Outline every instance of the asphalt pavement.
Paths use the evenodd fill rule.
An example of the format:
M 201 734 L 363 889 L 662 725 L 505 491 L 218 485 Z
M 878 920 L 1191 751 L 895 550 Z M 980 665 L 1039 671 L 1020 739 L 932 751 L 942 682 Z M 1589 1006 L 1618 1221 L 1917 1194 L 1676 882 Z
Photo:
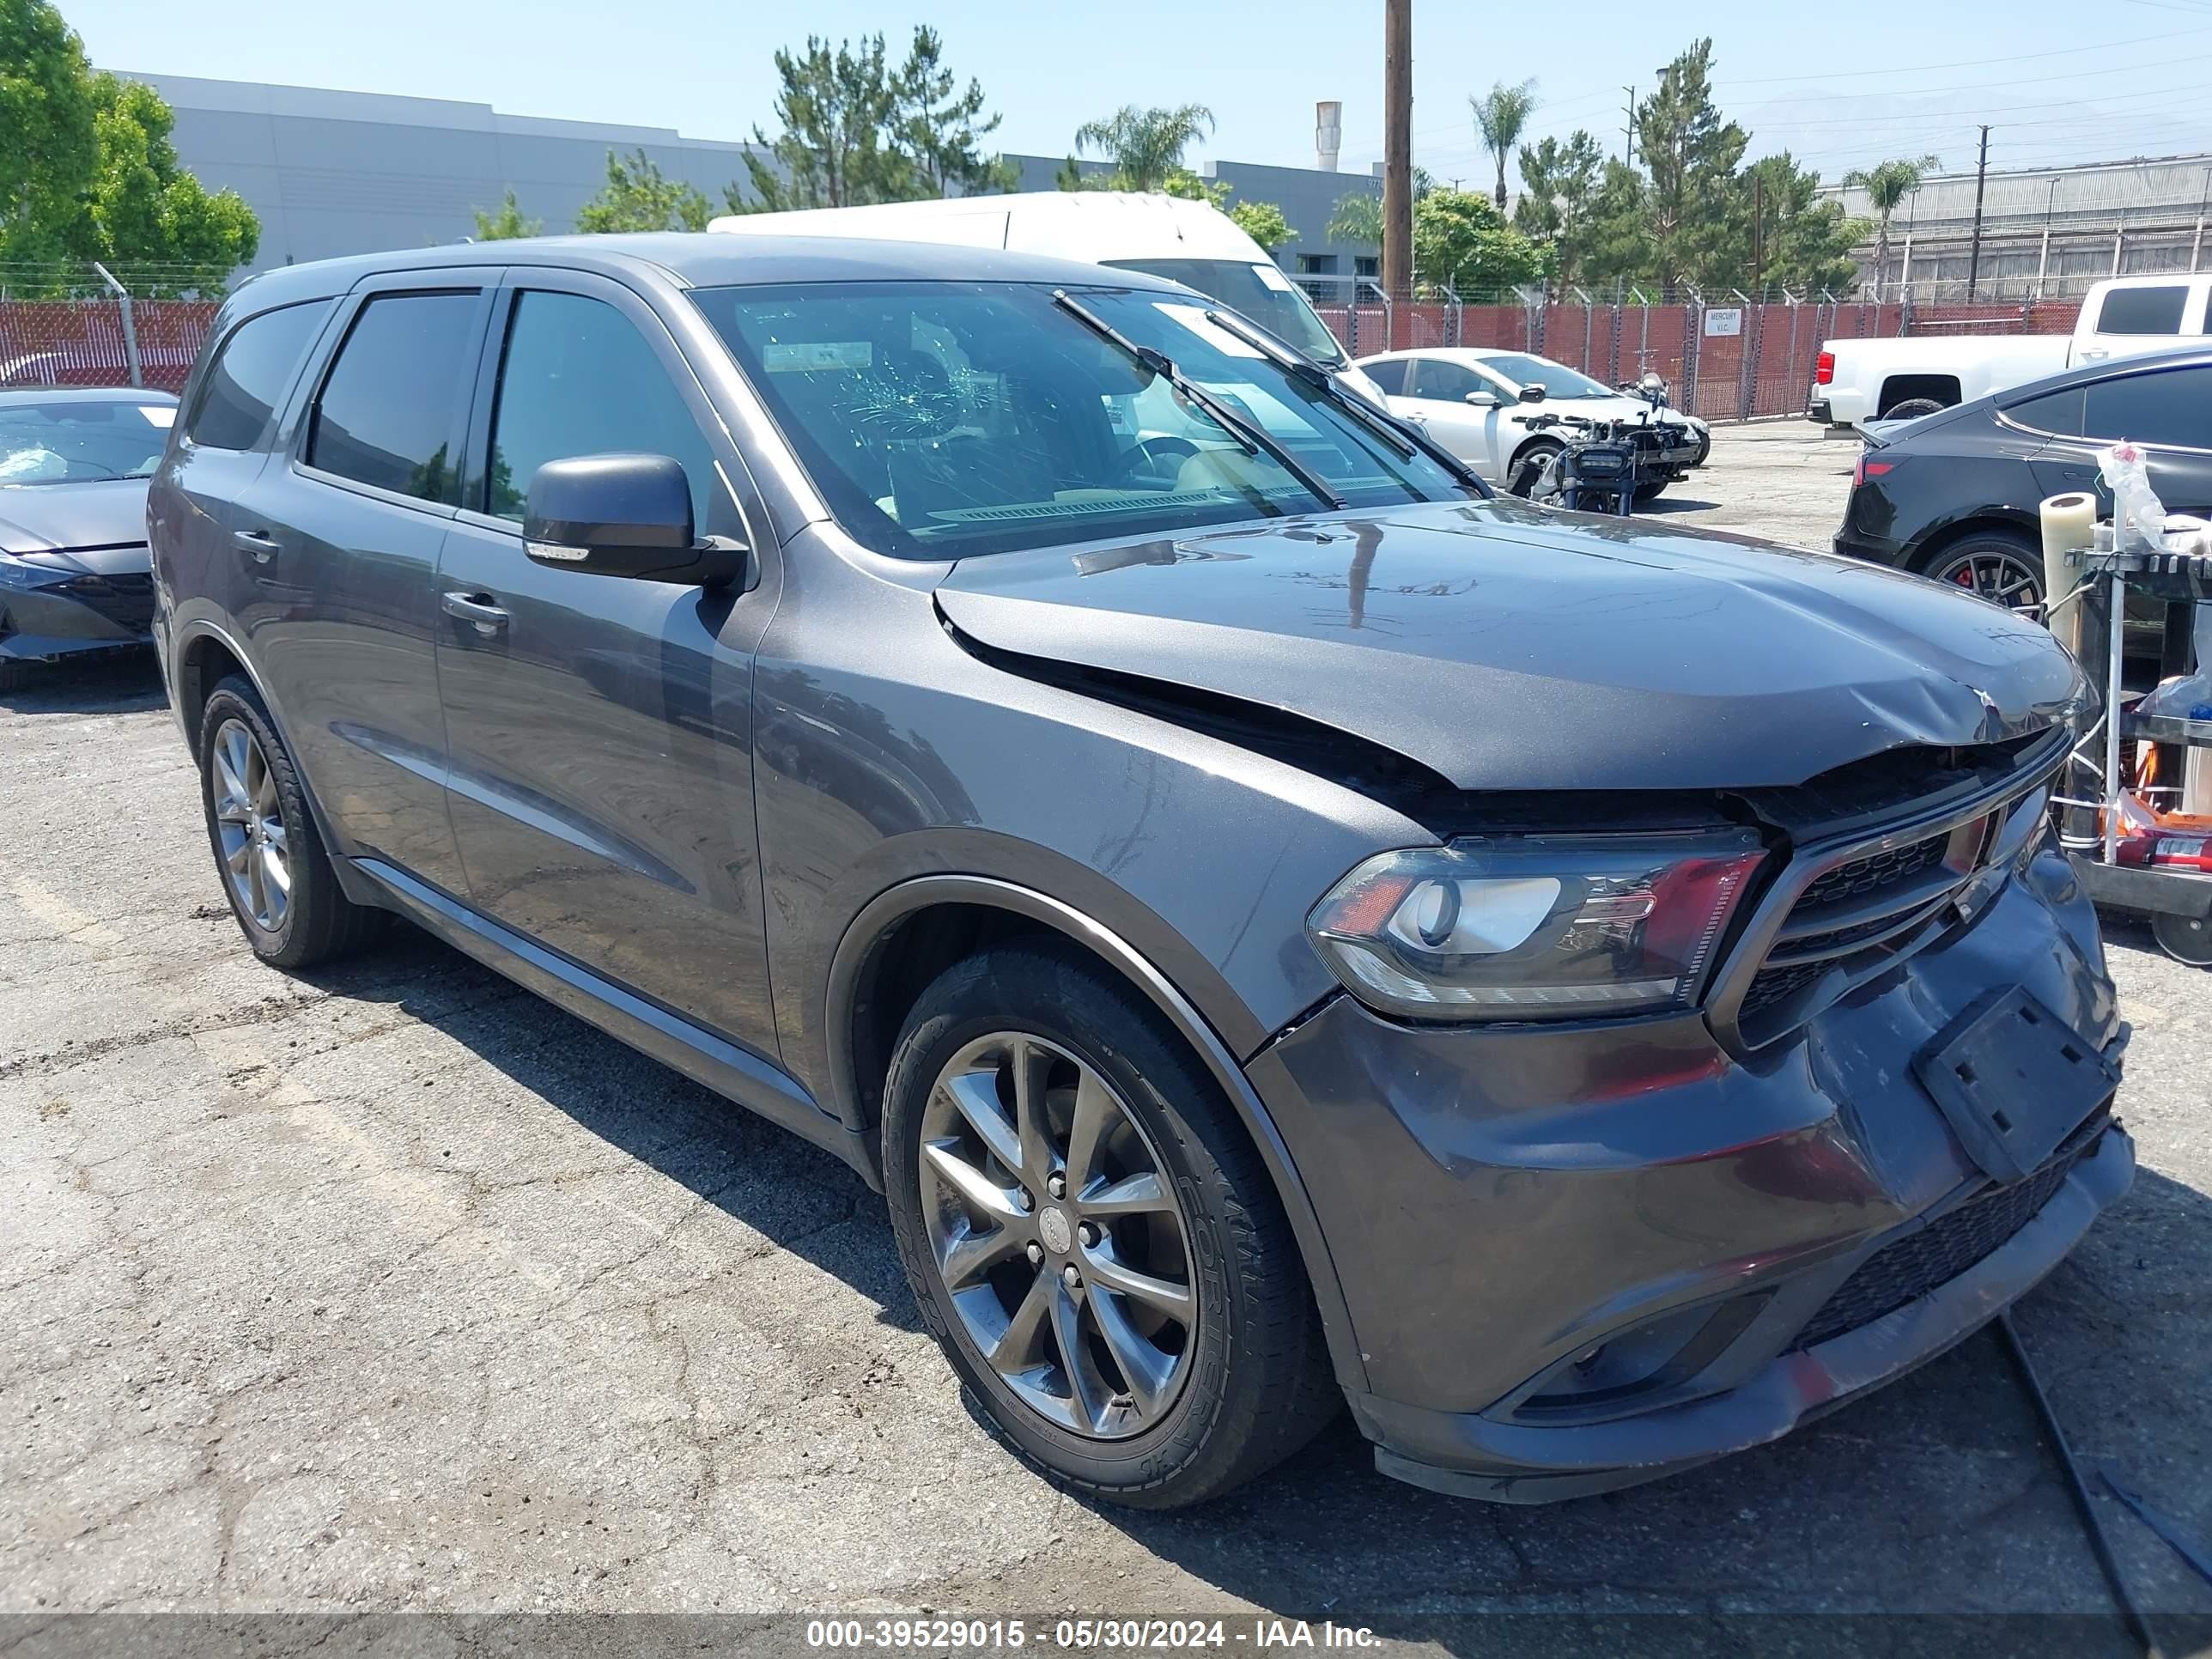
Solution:
M 843 1167 L 410 930 L 343 968 L 290 978 L 254 961 L 225 908 L 202 829 L 192 771 L 149 663 L 69 671 L 0 707 L 0 1615 L 96 1610 L 941 1610 L 1329 1616 L 1464 1650 L 1436 1620 L 1474 1612 L 2110 1612 L 2112 1603 L 2052 1456 L 1993 1333 L 1783 1443 L 1655 1486 L 1543 1509 L 1486 1508 L 1383 1480 L 1347 1423 L 1248 1491 L 1197 1513 L 1143 1517 L 1074 1501 L 1026 1470 L 981 1430 L 914 1316 L 881 1206 Z M 2140 927 L 2114 924 L 2110 951 L 2136 1037 L 2119 1109 L 2142 1158 L 2136 1189 L 2020 1310 L 2017 1322 L 2075 1442 L 2204 1547 L 2212 1526 L 2212 976 L 2165 960 Z M 1665 518 L 1826 546 L 1856 448 L 1793 423 L 1721 433 L 1712 464 L 1658 503 Z M 2212 1616 L 2212 1589 L 2118 1503 L 2099 1495 L 2127 1574 L 2154 1613 Z M 2080 1651 L 2130 1651 L 2116 1623 L 2083 1624 Z

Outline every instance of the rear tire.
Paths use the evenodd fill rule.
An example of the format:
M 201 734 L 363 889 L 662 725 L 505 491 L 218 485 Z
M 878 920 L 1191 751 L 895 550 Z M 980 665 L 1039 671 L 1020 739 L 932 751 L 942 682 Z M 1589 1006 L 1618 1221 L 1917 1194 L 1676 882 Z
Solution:
M 2045 599 L 2041 552 L 2023 536 L 1994 528 L 1974 531 L 1923 557 L 1918 563 L 1919 572 L 1935 580 L 1974 592 L 2014 610 L 2040 605 Z
M 883 1127 L 885 1181 L 895 1235 L 923 1320 L 988 1419 L 1018 1452 L 1060 1483 L 1137 1509 L 1176 1509 L 1224 1494 L 1297 1450 L 1342 1407 L 1297 1247 L 1261 1158 L 1211 1075 L 1146 1000 L 1070 945 L 1042 940 L 1000 947 L 952 966 L 921 994 L 896 1045 L 887 1079 Z M 1115 1207 L 1142 1187 L 1150 1214 Z M 1104 1132 L 1081 1132 L 1085 1101 Z
M 1912 419 L 1938 412 L 1949 406 L 1934 398 L 1920 398 L 1904 400 L 1885 411 L 1881 418 L 1887 420 L 1899 420 Z
M 202 714 L 198 743 L 204 809 L 217 872 L 235 919 L 256 955 L 276 967 L 292 971 L 343 957 L 363 946 L 381 928 L 385 912 L 353 903 L 341 890 L 311 815 L 294 763 L 251 682 L 234 674 L 222 679 L 210 696 Z

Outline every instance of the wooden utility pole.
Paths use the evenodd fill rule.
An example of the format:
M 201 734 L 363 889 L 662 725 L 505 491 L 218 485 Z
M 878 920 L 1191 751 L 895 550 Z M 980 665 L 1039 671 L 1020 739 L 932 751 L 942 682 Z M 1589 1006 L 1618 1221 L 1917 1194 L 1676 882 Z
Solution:
M 1385 0 L 1384 172 L 1382 267 L 1385 289 L 1394 301 L 1410 300 L 1413 292 L 1411 132 L 1412 80 L 1411 0 Z
M 1977 191 L 1970 248 L 1970 258 L 1966 297 L 1970 303 L 1975 299 L 1978 276 L 1978 263 L 1983 227 L 1986 167 L 1990 125 L 1985 123 L 1980 126 L 1979 159 L 1978 162 Z

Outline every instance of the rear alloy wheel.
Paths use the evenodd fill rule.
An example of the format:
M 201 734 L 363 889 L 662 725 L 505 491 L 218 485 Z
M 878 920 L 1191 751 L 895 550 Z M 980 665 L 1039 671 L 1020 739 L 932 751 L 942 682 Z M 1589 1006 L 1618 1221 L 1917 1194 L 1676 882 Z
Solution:
M 210 841 L 234 915 L 254 953 L 276 966 L 295 970 L 342 956 L 371 939 L 383 921 L 383 912 L 351 902 L 341 890 L 308 809 L 293 763 L 256 690 L 242 676 L 226 677 L 209 696 L 202 715 L 199 742 L 204 804 Z
M 1053 1476 L 1090 1494 L 1139 1508 L 1180 1508 L 1228 1492 L 1293 1452 L 1341 1407 L 1304 1267 L 1267 1168 L 1214 1078 L 1149 1000 L 1072 945 L 1043 939 L 998 946 L 945 969 L 918 998 L 895 1045 L 884 1086 L 883 1164 L 894 1232 L 923 1320 L 988 1420 L 1009 1444 Z
M 1937 581 L 1970 591 L 2014 611 L 2039 611 L 2044 600 L 2044 574 L 2039 556 L 2030 552 L 2023 543 L 2000 537 L 1972 537 L 1938 553 L 1927 565 L 1924 572 Z

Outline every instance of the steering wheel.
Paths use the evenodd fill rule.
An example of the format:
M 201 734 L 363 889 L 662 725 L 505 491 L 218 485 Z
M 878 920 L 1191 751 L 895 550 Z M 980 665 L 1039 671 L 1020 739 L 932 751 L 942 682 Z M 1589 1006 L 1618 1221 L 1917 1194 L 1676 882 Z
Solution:
M 1186 439 L 1167 436 L 1142 439 L 1121 454 L 1115 465 L 1112 482 L 1117 484 L 1133 481 L 1140 471 L 1152 470 L 1158 476 L 1167 476 L 1159 465 L 1164 459 L 1173 458 L 1178 469 L 1182 463 L 1199 453 L 1197 446 Z

